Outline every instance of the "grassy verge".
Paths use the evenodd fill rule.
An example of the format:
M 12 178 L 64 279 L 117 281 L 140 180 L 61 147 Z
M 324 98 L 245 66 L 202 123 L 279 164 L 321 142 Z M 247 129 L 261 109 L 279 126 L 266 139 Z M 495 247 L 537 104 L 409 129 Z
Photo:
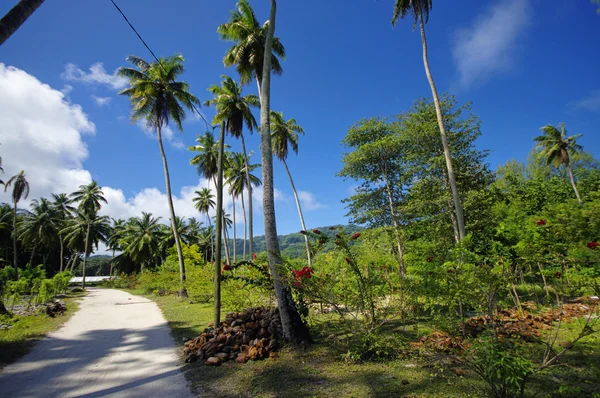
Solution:
M 79 299 L 84 293 L 73 293 L 63 299 L 66 305 L 67 309 L 66 313 L 53 318 L 41 313 L 36 315 L 22 316 L 17 315 L 3 321 L 3 323 L 13 324 L 11 328 L 6 330 L 0 330 L 0 370 L 8 364 L 13 362 L 27 353 L 32 348 L 35 343 L 41 339 L 48 333 L 58 329 L 79 309 Z

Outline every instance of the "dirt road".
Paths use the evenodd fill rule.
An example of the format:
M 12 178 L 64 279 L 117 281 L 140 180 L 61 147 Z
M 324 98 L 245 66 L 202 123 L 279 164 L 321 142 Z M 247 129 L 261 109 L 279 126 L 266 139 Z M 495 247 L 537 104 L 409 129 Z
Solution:
M 111 289 L 89 289 L 90 293 L 82 301 L 80 310 L 58 331 L 50 334 L 33 348 L 31 352 L 15 363 L 6 367 L 0 374 L 0 397 L 166 397 L 170 398 L 191 397 L 186 381 L 179 368 L 181 364 L 166 321 L 155 303 L 142 297 Z

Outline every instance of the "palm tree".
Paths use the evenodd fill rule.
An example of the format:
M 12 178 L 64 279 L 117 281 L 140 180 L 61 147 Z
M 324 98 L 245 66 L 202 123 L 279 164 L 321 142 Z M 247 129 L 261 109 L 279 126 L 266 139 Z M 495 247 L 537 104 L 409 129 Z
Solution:
M 425 25 L 428 21 L 430 11 L 432 7 L 432 0 L 396 0 L 393 12 L 392 25 L 395 26 L 399 18 L 402 19 L 408 15 L 412 14 L 414 21 L 413 29 L 419 23 L 421 36 L 423 52 L 423 59 L 426 75 L 431 88 L 445 158 L 449 183 L 451 190 L 458 227 L 459 239 L 463 239 L 466 235 L 465 225 L 462 205 L 460 200 L 447 136 L 445 128 L 438 93 L 430 69 L 428 57 L 427 42 L 425 32 Z
M 261 165 L 258 164 L 250 165 L 246 169 L 246 159 L 244 155 L 240 153 L 235 153 L 230 160 L 228 168 L 225 173 L 226 181 L 229 186 L 229 192 L 232 196 L 233 199 L 240 197 L 244 218 L 244 233 L 243 258 L 246 259 L 246 225 L 247 225 L 245 205 L 243 194 L 248 184 L 247 171 L 250 178 L 251 185 L 255 186 L 260 186 L 261 182 L 259 178 L 254 175 L 249 173 Z
M 183 62 L 184 60 L 181 54 L 167 58 L 161 58 L 157 63 L 149 63 L 136 56 L 131 56 L 126 59 L 137 68 L 120 68 L 118 74 L 128 78 L 130 86 L 119 93 L 129 97 L 133 106 L 132 121 L 137 121 L 144 118 L 148 126 L 156 130 L 165 177 L 166 191 L 170 213 L 171 225 L 175 239 L 180 269 L 180 297 L 187 297 L 187 292 L 184 286 L 185 280 L 185 265 L 179 237 L 177 233 L 175 223 L 176 217 L 172 200 L 170 179 L 167 161 L 162 142 L 162 128 L 168 125 L 169 121 L 173 121 L 178 129 L 182 131 L 182 122 L 185 117 L 184 107 L 191 110 L 201 102 L 188 91 L 189 87 L 187 83 L 175 80 L 184 72 Z
M 54 243 L 59 230 L 53 208 L 50 202 L 47 199 L 43 198 L 39 200 L 33 199 L 30 205 L 31 211 L 27 212 L 17 226 L 18 238 L 25 244 L 32 247 L 31 257 L 29 264 L 33 266 L 33 262 L 37 247 L 52 247 Z
M 285 340 L 298 342 L 310 340 L 308 329 L 301 319 L 293 299 L 289 286 L 283 282 L 279 274 L 278 267 L 282 263 L 277 234 L 275 211 L 273 179 L 273 157 L 271 144 L 270 117 L 270 96 L 271 58 L 272 47 L 276 21 L 276 0 L 271 0 L 270 22 L 265 44 L 261 89 L 261 105 L 260 114 L 263 193 L 263 212 L 264 216 L 266 249 L 271 273 L 277 298 L 279 311 L 282 323 L 283 336 Z
M 78 210 L 83 213 L 89 214 L 93 214 L 98 212 L 102 206 L 102 203 L 108 203 L 104 196 L 102 189 L 96 181 L 92 181 L 89 185 L 80 185 L 79 190 L 70 194 L 70 202 L 73 203 L 78 202 Z
M 564 123 L 559 123 L 560 130 L 554 126 L 548 124 L 540 129 L 544 134 L 533 139 L 537 143 L 537 147 L 542 149 L 542 156 L 546 158 L 547 164 L 552 164 L 558 169 L 561 165 L 567 169 L 573 189 L 576 195 L 579 204 L 583 203 L 582 202 L 575 180 L 571 163 L 571 156 L 581 152 L 582 148 L 576 141 L 582 134 L 573 135 L 568 137 Z
M 203 188 L 199 191 L 195 191 L 196 196 L 193 198 L 194 206 L 201 214 L 205 214 L 210 228 L 212 231 L 212 225 L 211 218 L 209 215 L 210 209 L 214 208 L 215 204 L 214 199 L 213 201 L 214 196 L 209 188 Z M 214 254 L 214 241 L 211 233 L 211 242 L 212 248 L 211 252 Z
M 67 194 L 62 193 L 60 194 L 51 194 L 54 200 L 52 204 L 55 212 L 56 221 L 58 225 L 59 231 L 63 229 L 68 218 L 72 216 L 72 212 L 76 209 L 70 205 L 71 202 Z M 59 269 L 61 273 L 63 269 L 64 259 L 64 243 L 62 234 L 58 233 L 59 240 L 60 246 L 60 267 Z
M 298 134 L 304 134 L 304 130 L 297 123 L 295 119 L 290 119 L 286 122 L 282 112 L 271 111 L 271 136 L 274 155 L 283 162 L 291 184 L 297 207 L 301 223 L 302 230 L 306 230 L 306 227 L 297 192 L 290 172 L 286 160 L 288 153 L 288 145 L 290 145 L 293 151 L 298 155 Z M 312 262 L 309 243 L 308 236 L 304 235 L 305 242 L 307 253 L 308 264 L 312 267 Z
M 112 256 L 110 268 L 109 273 L 109 280 L 113 279 L 112 278 L 113 271 L 115 259 L 115 252 L 118 250 L 123 250 L 120 243 L 123 238 L 126 224 L 125 220 L 121 219 L 116 219 L 112 218 L 112 225 L 110 233 L 107 239 L 107 245 L 110 250 L 112 250 Z
M 225 123 L 225 129 L 232 137 L 241 139 L 243 153 L 247 163 L 248 159 L 243 132 L 244 124 L 251 134 L 257 126 L 257 124 L 250 107 L 259 107 L 260 103 L 258 97 L 251 95 L 242 96 L 242 87 L 235 82 L 230 76 L 222 75 L 223 80 L 221 86 L 213 85 L 208 89 L 213 94 L 214 98 L 205 102 L 205 106 L 215 106 L 217 112 L 213 120 L 213 124 Z M 250 252 L 252 252 L 253 240 L 252 188 L 249 173 L 245 173 L 248 180 L 248 200 L 249 242 Z
M 18 278 L 17 232 L 16 228 L 17 214 L 17 206 L 22 197 L 25 199 L 29 196 L 30 187 L 23 170 L 20 173 L 10 178 L 5 184 L 5 193 L 11 185 L 13 185 L 12 198 L 14 206 L 13 211 L 13 263 L 17 280 Z
M 142 212 L 142 217 L 135 217 L 131 218 L 124 228 L 120 242 L 124 254 L 128 256 L 134 261 L 139 264 L 142 271 L 147 267 L 160 264 L 161 259 L 163 235 L 161 224 L 159 223 L 160 217 L 154 217 L 148 213 Z
M 71 218 L 69 225 L 61 232 L 65 235 L 65 241 L 68 246 L 84 254 L 82 273 L 82 288 L 85 289 L 85 275 L 87 259 L 95 246 L 96 250 L 100 241 L 106 242 L 110 232 L 110 222 L 108 216 L 99 216 L 96 212 L 88 213 L 80 209 L 72 220 Z
M 208 131 L 203 135 L 198 135 L 196 139 L 197 145 L 191 146 L 187 150 L 199 153 L 190 160 L 190 164 L 196 166 L 198 175 L 205 177 L 207 179 L 210 189 L 210 182 L 215 180 L 217 174 L 218 164 L 219 142 L 215 140 L 214 135 Z
M 0 46 L 15 32 L 19 29 L 19 28 L 45 0 L 20 0 L 0 21 Z
M 197 244 L 199 235 L 202 228 L 202 222 L 200 222 L 194 217 L 189 217 L 187 220 L 187 224 L 186 235 L 183 237 L 187 244 L 191 245 L 192 244 Z
M 240 76 L 240 82 L 244 85 L 249 83 L 256 78 L 259 96 L 261 92 L 261 84 L 263 76 L 263 66 L 265 58 L 265 46 L 269 28 L 269 20 L 261 27 L 248 0 L 240 0 L 237 4 L 237 10 L 232 11 L 228 22 L 219 26 L 217 30 L 223 40 L 235 42 L 227 51 L 223 61 L 226 67 L 236 65 L 236 69 Z M 278 75 L 282 74 L 280 59 L 284 60 L 286 55 L 284 47 L 278 38 L 274 37 L 272 41 L 270 65 L 271 71 Z

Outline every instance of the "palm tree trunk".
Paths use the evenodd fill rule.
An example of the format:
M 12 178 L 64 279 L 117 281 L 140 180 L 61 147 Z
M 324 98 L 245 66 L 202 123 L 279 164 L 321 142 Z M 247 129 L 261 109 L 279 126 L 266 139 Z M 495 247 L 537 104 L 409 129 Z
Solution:
M 64 243 L 61 235 L 59 233 L 60 251 L 60 267 L 59 272 L 62 272 L 63 270 L 63 266 L 64 260 L 63 255 L 64 257 Z
M 223 213 L 222 222 L 223 239 L 224 239 L 223 243 L 225 254 L 226 260 L 226 262 L 229 266 L 231 263 L 231 257 L 230 259 L 228 232 L 227 224 L 225 221 L 225 212 L 223 208 L 222 215 Z
M 9 313 L 4 304 L 1 298 L 0 299 L 0 315 L 7 315 Z
M 261 90 L 260 124 L 261 128 L 261 146 L 263 189 L 263 199 L 264 225 L 267 256 L 277 299 L 282 326 L 284 340 L 298 342 L 310 340 L 309 333 L 298 312 L 289 287 L 281 278 L 277 268 L 282 263 L 277 234 L 275 211 L 273 179 L 273 161 L 270 128 L 270 88 L 272 44 L 274 35 L 276 20 L 276 0 L 271 0 L 270 22 L 265 45 Z
M 302 230 L 306 231 L 306 227 L 297 192 L 292 177 L 285 159 L 281 159 L 284 165 L 290 181 L 295 199 L 301 223 Z M 307 255 L 308 265 L 312 267 L 312 261 L 311 257 L 309 240 L 306 234 L 304 236 L 306 249 L 307 251 Z
M 110 265 L 109 274 L 109 281 L 113 280 L 112 279 L 113 268 L 115 255 L 115 249 L 113 249 L 112 253 L 112 257 Z
M 568 171 L 570 179 L 572 186 L 577 198 L 579 204 L 582 204 L 582 202 L 575 180 L 572 167 L 569 164 L 568 169 Z
M 236 227 L 236 218 L 235 211 L 236 213 L 235 204 L 235 197 L 232 193 L 232 205 L 233 211 L 232 209 L 233 219 L 233 263 L 236 263 L 236 255 L 237 247 L 236 249 L 237 244 Z
M 18 263 L 17 242 L 16 230 L 17 210 L 17 201 L 14 201 L 13 218 L 13 258 L 15 273 L 15 277 L 18 281 Z
M 207 212 L 207 216 L 210 229 L 211 237 L 210 235 L 211 243 L 211 260 L 214 261 L 215 259 L 215 244 L 214 240 L 213 231 L 212 225 L 211 218 Z
M 405 266 L 403 258 L 403 248 L 399 232 L 399 225 L 396 213 L 394 207 L 389 181 L 387 175 L 387 173 L 384 169 L 382 175 L 383 173 L 390 209 L 390 214 L 391 214 L 394 227 L 394 231 L 397 245 L 398 252 L 399 266 L 399 278 L 403 277 L 406 273 Z
M 16 32 L 19 28 L 45 0 L 20 0 L 0 21 L 0 46 L 15 32 Z
M 90 225 L 88 220 L 88 224 L 87 226 L 85 243 L 84 254 L 83 264 L 82 271 L 82 289 L 85 289 L 85 282 L 86 262 L 89 251 L 89 241 Z
M 460 239 L 463 239 L 466 235 L 462 205 L 460 199 L 456 182 L 449 145 L 445 128 L 438 95 L 436 87 L 431 73 L 428 59 L 427 44 L 423 16 L 421 11 L 419 14 L 423 53 L 423 60 L 427 78 L 431 88 L 438 124 L 440 130 L 441 138 L 448 174 L 448 178 L 451 189 L 455 212 L 457 220 Z
M 247 231 L 247 225 L 246 212 L 244 200 L 243 191 L 240 196 L 241 198 L 241 202 L 244 218 L 244 232 L 243 251 L 243 259 L 247 261 L 246 255 L 246 251 Z
M 223 210 L 222 206 L 223 202 L 223 169 L 224 153 L 225 125 L 224 121 L 221 125 L 219 145 L 217 179 L 216 187 L 217 189 L 217 201 L 216 205 L 217 209 L 216 220 L 216 249 L 215 256 L 214 299 L 214 325 L 215 329 L 219 327 L 220 321 L 221 299 L 220 283 L 221 273 L 221 231 L 223 227 Z
M 37 245 L 34 245 L 32 249 L 31 256 L 30 258 L 29 265 L 33 267 L 34 266 L 33 262 Z
M 160 124 L 157 128 L 157 135 L 160 152 L 162 158 L 165 177 L 166 191 L 171 220 L 171 225 L 175 241 L 177 252 L 180 271 L 180 288 L 179 297 L 187 297 L 187 291 L 185 287 L 186 276 L 185 273 L 185 267 L 183 255 L 180 241 L 176 226 L 176 218 L 172 199 L 171 190 L 170 179 L 166 156 L 164 150 L 162 141 L 161 128 Z
M 246 175 L 248 195 L 248 219 L 249 241 L 249 252 L 251 256 L 253 252 L 253 208 L 252 191 L 253 191 L 248 165 L 249 163 L 243 134 L 242 133 L 241 138 L 242 147 L 246 166 Z M 260 86 L 259 88 L 259 95 L 260 93 Z

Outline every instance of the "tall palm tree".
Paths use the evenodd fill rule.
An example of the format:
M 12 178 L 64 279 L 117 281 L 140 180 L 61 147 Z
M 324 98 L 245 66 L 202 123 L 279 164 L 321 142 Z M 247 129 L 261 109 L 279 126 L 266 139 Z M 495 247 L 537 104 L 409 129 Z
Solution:
M 63 269 L 64 259 L 64 243 L 62 234 L 59 232 L 64 228 L 69 217 L 71 217 L 73 212 L 76 211 L 74 207 L 70 205 L 71 202 L 67 194 L 63 193 L 59 194 L 52 193 L 53 200 L 52 205 L 55 211 L 55 215 L 59 230 L 58 236 L 60 245 L 60 267 L 59 269 L 61 273 Z
M 20 28 L 20 27 L 45 0 L 20 0 L 0 21 L 0 46 L 15 32 Z
M 56 238 L 59 230 L 53 208 L 50 203 L 45 197 L 39 200 L 33 199 L 30 205 L 30 211 L 26 213 L 17 226 L 17 231 L 19 239 L 25 244 L 32 247 L 31 257 L 29 264 L 33 266 L 33 262 L 37 248 L 42 247 L 48 248 L 53 246 L 56 242 Z
M 99 216 L 96 212 L 88 213 L 80 209 L 76 214 L 74 218 L 70 220 L 69 224 L 63 231 L 65 237 L 65 241 L 68 246 L 84 254 L 82 273 L 82 288 L 85 289 L 85 276 L 87 259 L 92 251 L 97 248 L 100 241 L 106 242 L 110 232 L 110 219 L 106 216 Z
M 110 233 L 107 238 L 107 244 L 108 248 L 112 251 L 112 256 L 109 273 L 109 280 L 113 279 L 112 278 L 113 271 L 115 259 L 115 252 L 118 250 L 123 250 L 120 243 L 123 238 L 126 225 L 125 220 L 121 219 L 115 219 L 111 219 L 112 224 L 111 228 Z
M 190 164 L 196 166 L 198 175 L 202 176 L 207 179 L 210 188 L 211 181 L 214 181 L 217 174 L 218 164 L 219 142 L 217 141 L 212 133 L 207 131 L 204 135 L 198 135 L 196 139 L 196 145 L 189 146 L 187 150 L 198 153 L 190 160 Z
M 395 26 L 399 18 L 402 19 L 409 15 L 413 15 L 414 21 L 413 29 L 419 23 L 423 52 L 423 60 L 426 74 L 432 93 L 445 158 L 449 184 L 450 185 L 458 227 L 459 239 L 463 239 L 466 234 L 463 210 L 458 190 L 447 136 L 444 124 L 438 93 L 431 72 L 428 57 L 427 41 L 425 31 L 425 25 L 428 21 L 430 11 L 432 7 L 432 0 L 396 0 L 393 12 L 392 25 Z
M 542 149 L 542 155 L 546 158 L 547 164 L 553 164 L 557 169 L 561 166 L 565 167 L 568 172 L 572 186 L 580 205 L 582 202 L 575 180 L 571 163 L 571 156 L 581 152 L 583 148 L 575 141 L 583 135 L 579 134 L 568 137 L 564 123 L 560 123 L 558 128 L 549 124 L 540 129 L 544 134 L 534 138 L 534 141 L 537 142 L 537 147 Z
M 211 231 L 212 231 L 212 225 L 211 218 L 209 215 L 210 210 L 215 206 L 214 196 L 209 188 L 203 188 L 199 191 L 195 191 L 195 197 L 193 198 L 194 206 L 201 214 L 205 214 Z M 214 240 L 211 232 L 210 238 L 212 250 L 210 251 L 214 254 Z
M 120 242 L 124 254 L 128 256 L 139 265 L 142 271 L 147 267 L 160 264 L 161 258 L 163 234 L 160 222 L 159 224 L 160 217 L 154 217 L 148 213 L 142 212 L 142 217 L 135 217 L 131 218 L 124 228 Z
M 171 225 L 175 239 L 180 269 L 180 296 L 187 297 L 187 292 L 184 287 L 185 279 L 185 265 L 179 237 L 177 233 L 175 223 L 176 217 L 172 199 L 170 179 L 167 161 L 162 142 L 162 128 L 172 121 L 178 129 L 182 131 L 182 122 L 185 117 L 184 107 L 191 110 L 201 102 L 189 92 L 189 87 L 187 83 L 175 80 L 184 72 L 183 63 L 184 59 L 180 54 L 167 58 L 162 58 L 157 62 L 149 63 L 136 56 L 131 56 L 126 59 L 136 67 L 134 68 L 120 68 L 118 74 L 128 78 L 130 86 L 119 93 L 129 97 L 134 108 L 131 117 L 132 121 L 145 119 L 148 126 L 156 131 L 163 165 L 168 203 L 170 213 Z
M 246 241 L 247 237 L 246 232 L 247 231 L 246 226 L 247 225 L 245 205 L 243 194 L 244 191 L 248 185 L 248 176 L 249 174 L 251 186 L 260 186 L 261 182 L 259 178 L 252 174 L 249 173 L 261 165 L 259 164 L 253 164 L 246 167 L 246 157 L 240 153 L 236 153 L 230 158 L 229 166 L 225 173 L 226 181 L 229 186 L 229 192 L 232 196 L 233 199 L 240 197 L 244 218 L 244 233 L 243 258 L 246 259 Z
M 20 173 L 10 178 L 5 184 L 5 193 L 11 185 L 13 185 L 12 198 L 14 206 L 13 211 L 13 263 L 17 280 L 18 278 L 18 264 L 17 241 L 17 231 L 16 227 L 17 217 L 17 209 L 18 203 L 22 198 L 26 199 L 29 195 L 30 189 L 29 183 L 23 170 Z
M 298 153 L 298 134 L 304 134 L 303 128 L 297 124 L 296 119 L 290 119 L 285 121 L 283 113 L 279 112 L 271 111 L 271 115 L 270 119 L 271 125 L 271 135 L 273 152 L 276 157 L 281 160 L 284 165 L 290 181 L 295 199 L 301 223 L 302 230 L 306 230 L 306 227 L 297 192 L 289 169 L 286 161 L 289 150 L 288 149 L 288 144 L 297 155 Z M 307 257 L 309 266 L 312 266 L 312 262 L 309 243 L 308 236 L 304 235 Z
M 271 0 L 270 21 L 265 44 L 261 89 L 261 104 L 260 115 L 263 194 L 263 209 L 265 229 L 265 237 L 267 256 L 277 298 L 279 311 L 282 323 L 283 336 L 285 340 L 298 342 L 310 340 L 308 329 L 301 319 L 293 299 L 290 288 L 287 284 L 282 281 L 278 268 L 282 261 L 277 235 L 275 211 L 273 179 L 273 162 L 270 125 L 270 102 L 271 58 L 272 47 L 276 22 L 276 0 Z
M 258 126 L 250 108 L 252 107 L 260 107 L 259 99 L 254 95 L 242 96 L 242 87 L 235 82 L 230 76 L 223 75 L 221 86 L 213 85 L 208 89 L 215 98 L 204 102 L 205 106 L 215 106 L 217 112 L 213 120 L 213 124 L 224 123 L 226 132 L 230 134 L 232 137 L 241 139 L 243 153 L 247 163 L 248 159 L 243 132 L 244 124 L 250 133 Z M 249 242 L 250 252 L 252 252 L 253 240 L 252 185 L 250 182 L 249 172 L 245 175 L 248 180 L 248 210 L 249 234 L 250 238 Z
M 217 31 L 223 40 L 235 42 L 227 51 L 223 60 L 224 66 L 229 67 L 235 65 L 242 84 L 248 84 L 255 78 L 260 96 L 263 75 L 263 67 L 265 56 L 265 47 L 269 26 L 269 20 L 261 26 L 248 0 L 239 0 L 236 5 L 237 9 L 232 11 L 228 22 L 218 26 Z M 279 76 L 283 73 L 280 61 L 285 59 L 285 49 L 278 38 L 274 37 L 272 41 L 270 65 L 271 71 Z
M 202 228 L 202 222 L 198 221 L 195 217 L 189 217 L 187 220 L 187 224 L 186 235 L 183 237 L 187 244 L 191 245 L 192 244 L 197 244 L 199 235 Z

